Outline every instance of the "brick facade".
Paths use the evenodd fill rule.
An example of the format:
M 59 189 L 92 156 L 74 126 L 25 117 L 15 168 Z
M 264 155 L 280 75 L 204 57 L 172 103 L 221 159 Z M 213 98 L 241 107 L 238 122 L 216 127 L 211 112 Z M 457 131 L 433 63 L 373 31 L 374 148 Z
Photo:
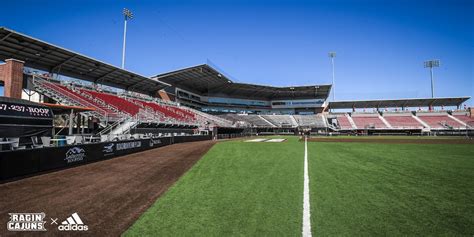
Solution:
M 5 64 L 0 64 L 0 81 L 4 81 L 3 78 L 3 72 Z
M 21 99 L 22 92 L 23 86 L 23 72 L 24 62 L 14 59 L 7 59 L 3 65 L 0 65 L 1 69 L 0 70 L 0 80 L 4 81 L 4 96 L 7 97 Z

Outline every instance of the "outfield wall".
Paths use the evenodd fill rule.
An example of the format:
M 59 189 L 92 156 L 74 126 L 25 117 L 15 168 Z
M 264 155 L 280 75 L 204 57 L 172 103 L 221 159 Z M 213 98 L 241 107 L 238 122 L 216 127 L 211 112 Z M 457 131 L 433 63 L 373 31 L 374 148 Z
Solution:
M 0 182 L 4 182 L 10 179 L 33 175 L 43 172 L 67 168 L 116 157 L 165 146 L 177 143 L 191 142 L 198 141 L 210 140 L 212 136 L 177 136 L 175 137 L 166 137 L 119 141 L 65 146 L 61 147 L 50 147 L 24 150 L 10 151 L 4 151 L 0 152 Z

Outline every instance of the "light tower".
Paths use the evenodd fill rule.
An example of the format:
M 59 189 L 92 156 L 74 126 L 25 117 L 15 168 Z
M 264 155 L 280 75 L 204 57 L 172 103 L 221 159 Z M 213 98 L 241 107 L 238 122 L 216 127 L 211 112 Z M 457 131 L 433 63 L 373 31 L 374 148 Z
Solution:
M 439 67 L 440 65 L 440 60 L 429 60 L 424 62 L 424 67 L 426 68 L 430 68 L 431 82 L 431 88 L 432 98 L 434 98 L 434 84 L 433 71 L 433 67 Z
M 335 101 L 335 72 L 334 59 L 336 56 L 336 52 L 329 52 L 328 55 L 331 59 L 332 69 L 332 87 L 333 97 L 333 101 Z
M 125 60 L 126 42 L 127 22 L 127 21 L 132 19 L 133 18 L 133 14 L 129 9 L 125 8 L 123 9 L 124 21 L 124 30 L 123 41 L 122 58 L 122 63 L 121 68 L 124 69 L 125 64 Z

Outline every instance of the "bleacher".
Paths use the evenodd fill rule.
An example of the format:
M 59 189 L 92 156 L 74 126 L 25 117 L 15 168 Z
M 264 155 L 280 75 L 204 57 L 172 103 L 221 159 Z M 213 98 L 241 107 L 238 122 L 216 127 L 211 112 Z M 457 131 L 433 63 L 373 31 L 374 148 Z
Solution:
M 130 97 L 125 94 L 120 95 L 110 92 L 98 91 L 88 88 L 81 87 L 70 83 L 66 85 L 61 84 L 58 82 L 36 78 L 34 84 L 37 90 L 61 103 L 78 106 L 91 107 L 96 109 L 95 113 L 99 118 L 109 122 L 116 121 L 129 117 L 134 117 L 137 119 L 147 118 L 147 122 L 165 123 L 191 125 L 214 126 L 218 124 L 223 125 L 233 124 L 230 122 L 211 115 L 204 116 L 196 113 L 192 109 L 186 108 L 182 108 L 175 104 L 167 103 L 157 100 L 147 100 L 144 98 Z
M 75 92 L 67 87 L 63 85 L 56 83 L 37 79 L 39 80 L 35 80 L 34 84 L 39 92 L 45 94 L 59 102 L 71 105 L 81 106 L 94 108 L 97 110 L 93 112 L 99 117 L 106 120 L 113 121 L 120 119 L 122 116 L 118 110 L 118 109 L 107 106 L 104 102 L 100 103 L 91 96 L 90 97 L 86 97 L 79 95 Z
M 323 128 L 327 126 L 325 122 L 325 119 L 323 115 L 317 114 L 319 115 L 293 115 L 299 126 L 306 127 L 312 127 Z
M 380 119 L 378 113 L 376 114 L 364 114 L 358 115 L 360 114 L 354 114 L 352 115 L 352 119 L 356 125 L 358 129 L 371 128 L 377 128 L 375 129 L 382 128 L 387 128 L 387 127 L 384 122 Z
M 451 115 L 454 117 L 464 123 L 465 123 L 466 126 L 464 127 L 474 128 L 474 118 L 471 118 L 468 113 L 459 112 L 455 112 Z
M 465 128 L 464 126 L 448 116 L 447 114 L 417 114 L 417 117 L 427 124 L 432 129 L 442 129 L 449 128 L 447 129 L 454 128 Z
M 229 114 L 225 114 L 223 115 L 219 115 L 221 118 L 233 121 L 235 123 L 255 127 L 272 127 L 272 125 L 271 125 L 261 118 L 260 116 L 256 115 L 247 115 Z
M 191 108 L 186 108 L 186 110 L 188 110 L 195 115 L 198 122 L 204 126 L 201 127 L 205 127 L 211 125 L 209 124 L 213 124 L 220 127 L 231 127 L 235 124 L 231 121 L 233 120 L 228 120 L 220 117 L 211 115 Z
M 96 108 L 93 112 L 98 118 L 109 122 L 120 121 L 132 117 L 139 121 L 169 124 L 189 125 L 203 127 L 219 126 L 224 127 L 234 126 L 273 127 L 313 127 L 323 128 L 328 126 L 322 114 L 314 115 L 243 115 L 231 114 L 215 116 L 189 108 L 180 106 L 174 103 L 165 102 L 155 98 L 142 96 L 134 96 L 128 93 L 119 94 L 111 92 L 99 91 L 70 83 L 65 85 L 53 80 L 36 79 L 34 84 L 38 91 L 59 102 L 64 104 Z M 354 130 L 350 118 L 358 129 L 423 129 L 423 124 L 418 119 L 424 122 L 432 129 L 438 130 L 443 129 L 465 129 L 469 122 L 473 126 L 474 121 L 464 112 L 457 112 L 451 115 L 446 112 L 418 112 L 415 119 L 411 113 L 403 112 L 385 113 L 382 120 L 377 113 L 353 113 L 349 119 L 347 114 L 334 114 L 338 122 L 339 130 Z
M 338 115 L 336 116 L 338 123 L 340 129 L 345 130 L 353 129 L 353 128 L 350 122 L 346 116 L 345 114 L 341 114 L 343 115 Z
M 384 114 L 384 119 L 395 129 L 422 129 L 423 125 L 414 118 L 413 117 L 411 113 L 400 113 L 398 114 Z
M 297 124 L 295 124 L 291 118 L 290 115 L 261 115 L 262 117 L 277 127 L 295 127 L 299 125 Z
M 87 98 L 97 105 L 102 107 L 104 106 L 111 105 L 119 111 L 124 112 L 131 116 L 134 116 L 138 114 L 140 110 L 139 106 L 125 99 L 118 96 L 103 92 L 99 92 L 85 89 L 78 88 L 74 88 L 73 91 L 84 98 Z

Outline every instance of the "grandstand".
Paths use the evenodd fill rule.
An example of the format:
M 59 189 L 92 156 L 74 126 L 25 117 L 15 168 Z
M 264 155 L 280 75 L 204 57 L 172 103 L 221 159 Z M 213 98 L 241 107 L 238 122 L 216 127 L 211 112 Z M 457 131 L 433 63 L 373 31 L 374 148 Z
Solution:
M 274 126 L 281 127 L 297 127 L 298 125 L 293 116 L 283 115 L 261 115 L 262 119 L 266 120 Z
M 421 129 L 425 126 L 419 121 L 418 121 L 416 117 L 411 113 L 384 113 L 384 119 L 390 124 L 392 128 L 399 129 Z
M 413 133 L 445 131 L 454 132 L 473 128 L 472 110 L 460 106 L 471 97 L 429 98 L 340 101 L 327 101 L 332 85 L 319 85 L 278 87 L 234 82 L 225 74 L 209 64 L 204 64 L 159 74 L 150 78 L 111 65 L 106 63 L 42 41 L 5 28 L 0 28 L 0 59 L 6 62 L 1 68 L 12 68 L 12 74 L 3 76 L 0 81 L 4 81 L 6 97 L 31 99 L 30 94 L 39 93 L 37 102 L 88 109 L 71 111 L 68 118 L 62 120 L 62 127 L 69 127 L 67 135 L 71 135 L 73 129 L 90 132 L 94 136 L 103 136 L 102 141 L 120 139 L 125 134 L 136 132 L 156 134 L 210 134 L 216 127 L 225 128 L 247 127 L 264 129 L 253 130 L 256 134 L 260 131 L 270 132 L 274 131 L 294 132 L 303 131 L 342 133 L 402 132 Z M 442 108 L 446 107 L 457 107 L 450 110 L 435 111 L 435 107 Z M 84 121 L 91 121 L 97 125 L 91 124 L 85 125 Z M 368 109 L 374 112 L 364 112 Z M 68 77 L 63 81 L 62 76 Z
M 458 129 L 463 127 L 466 128 L 462 124 L 457 121 L 450 116 L 449 114 L 445 113 L 420 113 L 416 116 L 425 123 L 432 129 Z
M 327 122 L 325 118 L 322 114 L 318 114 L 316 115 L 292 115 L 292 116 L 296 121 L 299 127 L 308 127 L 323 128 L 327 127 Z

